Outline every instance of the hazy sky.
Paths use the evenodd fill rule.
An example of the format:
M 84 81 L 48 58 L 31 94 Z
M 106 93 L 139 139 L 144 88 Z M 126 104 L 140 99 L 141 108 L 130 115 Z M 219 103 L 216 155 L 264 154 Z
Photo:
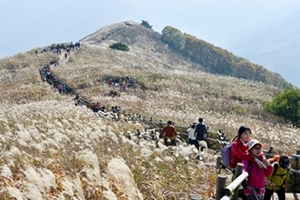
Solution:
M 84 0 L 53 0 L 49 1 L 33 0 L 0 0 L 0 58 L 11 56 L 17 53 L 39 47 L 48 45 L 55 43 L 77 41 L 105 26 L 117 22 L 129 20 L 139 22 L 146 20 L 152 25 L 154 30 L 161 33 L 162 29 L 166 26 L 170 25 L 182 31 L 197 37 L 222 48 L 227 49 L 237 40 L 241 39 L 244 34 L 250 31 L 254 35 L 256 30 L 262 29 L 267 24 L 271 24 L 280 19 L 300 9 L 300 0 L 294 0 L 195 0 Z M 238 56 L 238 51 L 233 53 Z

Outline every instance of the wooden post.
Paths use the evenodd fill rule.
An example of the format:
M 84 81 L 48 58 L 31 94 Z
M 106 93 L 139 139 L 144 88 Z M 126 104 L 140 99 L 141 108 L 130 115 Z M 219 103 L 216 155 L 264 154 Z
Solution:
M 216 160 L 216 169 L 220 169 L 219 168 L 221 165 L 221 156 L 218 156 Z
M 244 165 L 242 163 L 238 163 L 237 166 L 235 173 L 234 178 L 235 179 L 240 175 L 242 174 Z M 234 191 L 233 199 L 235 199 L 233 200 L 237 199 L 238 195 L 239 187 L 237 187 Z
M 298 181 L 296 176 L 298 176 L 297 174 L 293 174 L 293 176 L 292 180 L 293 178 L 292 183 L 292 190 L 296 190 L 294 189 L 296 188 L 298 184 L 297 183 Z M 295 169 L 298 170 L 299 170 L 299 158 L 297 157 L 295 157 Z M 296 155 L 300 155 L 300 150 L 297 150 L 296 153 Z
M 226 175 L 220 174 L 218 176 L 217 183 L 216 196 L 216 200 L 220 200 L 223 197 L 224 193 L 225 186 L 226 182 L 226 177 L 227 179 Z
M 299 170 L 299 158 L 295 158 L 295 161 L 296 165 L 295 166 L 296 170 Z M 297 150 L 296 153 L 296 155 L 300 155 L 300 150 Z

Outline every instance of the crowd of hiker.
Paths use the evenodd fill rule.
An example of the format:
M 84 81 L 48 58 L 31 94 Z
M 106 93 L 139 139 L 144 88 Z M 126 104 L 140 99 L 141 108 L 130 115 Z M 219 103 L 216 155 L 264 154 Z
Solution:
M 131 88 L 135 89 L 139 86 L 138 85 L 135 80 L 131 77 L 127 76 L 128 77 L 109 77 L 103 78 L 105 83 L 109 85 L 109 87 L 114 88 L 119 88 L 121 92 L 124 92 L 127 88 Z M 114 91 L 116 90 L 111 90 Z
M 66 50 L 66 53 L 69 54 L 70 54 L 70 51 L 75 50 L 77 50 L 81 46 L 80 42 L 76 42 L 74 45 L 73 42 L 70 42 L 70 44 L 53 44 L 49 46 L 44 48 L 40 53 L 49 52 L 58 53 L 56 54 L 61 54 L 62 52 L 62 50 Z M 35 50 L 35 54 L 38 54 L 38 50 Z
M 95 113 L 100 111 L 103 112 L 110 112 L 116 114 L 120 113 L 121 111 L 121 107 L 119 106 L 111 106 L 111 108 L 110 110 L 108 106 L 101 105 L 100 102 L 93 102 L 90 106 L 89 108 L 94 112 L 95 112 Z

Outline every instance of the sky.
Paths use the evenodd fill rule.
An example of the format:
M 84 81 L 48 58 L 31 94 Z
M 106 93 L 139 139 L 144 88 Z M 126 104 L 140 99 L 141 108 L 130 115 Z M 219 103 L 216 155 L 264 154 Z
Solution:
M 161 33 L 165 26 L 172 26 L 186 33 L 193 35 L 214 45 L 231 51 L 230 48 L 247 37 L 256 34 L 279 20 L 295 12 L 300 10 L 300 0 L 294 0 L 192 0 L 85 0 L 53 0 L 49 1 L 33 0 L 19 1 L 21 0 L 0 0 L 0 58 L 8 57 L 21 52 L 48 45 L 55 43 L 77 41 L 98 30 L 102 27 L 110 24 L 122 21 L 134 21 L 140 23 L 143 19 L 153 26 L 153 30 Z M 294 80 L 289 80 L 286 75 L 286 80 L 300 87 L 300 81 L 299 83 Z M 273 71 L 277 69 L 270 67 L 265 67 Z M 240 56 L 239 52 L 231 52 L 234 54 Z

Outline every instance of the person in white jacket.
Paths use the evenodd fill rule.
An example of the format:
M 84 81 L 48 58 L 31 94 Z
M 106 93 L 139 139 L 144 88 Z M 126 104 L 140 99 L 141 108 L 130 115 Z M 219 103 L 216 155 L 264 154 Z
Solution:
M 188 136 L 188 144 L 193 145 L 199 150 L 199 144 L 197 140 L 196 139 L 195 134 L 196 124 L 198 123 L 192 123 L 188 129 L 187 128 Z

